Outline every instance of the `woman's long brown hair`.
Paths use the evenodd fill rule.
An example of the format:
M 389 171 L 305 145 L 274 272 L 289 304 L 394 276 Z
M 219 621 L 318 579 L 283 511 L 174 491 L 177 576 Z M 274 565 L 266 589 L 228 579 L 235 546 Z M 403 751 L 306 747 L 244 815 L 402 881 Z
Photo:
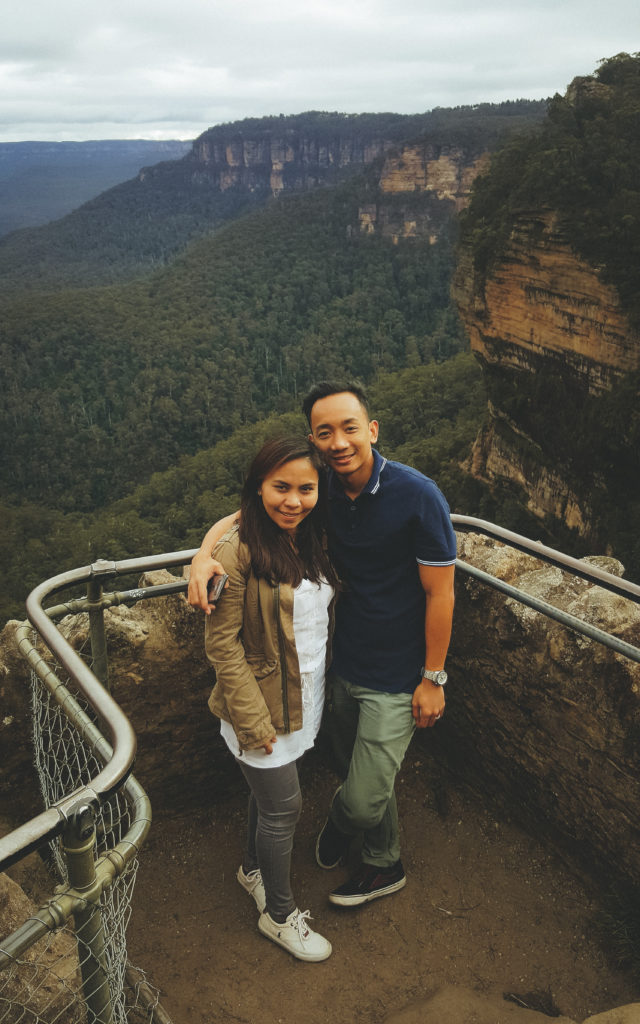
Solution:
M 254 575 L 270 579 L 273 583 L 284 582 L 296 587 L 304 577 L 316 583 L 324 579 L 336 587 L 338 581 L 326 551 L 325 536 L 327 517 L 327 484 L 326 473 L 321 459 L 315 448 L 306 440 L 290 437 L 281 437 L 267 441 L 256 455 L 249 468 L 242 492 L 239 537 L 248 546 Z M 289 534 L 274 523 L 265 510 L 259 491 L 263 480 L 279 466 L 298 459 L 307 459 L 318 474 L 318 500 L 315 507 L 301 522 L 296 531 L 295 547 L 291 544 Z

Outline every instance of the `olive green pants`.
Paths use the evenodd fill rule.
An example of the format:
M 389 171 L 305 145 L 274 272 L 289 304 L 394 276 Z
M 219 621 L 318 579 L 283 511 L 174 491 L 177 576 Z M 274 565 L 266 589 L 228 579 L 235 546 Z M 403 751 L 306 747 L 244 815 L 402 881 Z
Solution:
M 333 800 L 330 817 L 339 830 L 348 835 L 363 834 L 362 862 L 382 867 L 390 866 L 400 859 L 397 808 L 394 787 L 395 779 L 415 728 L 412 713 L 412 695 L 388 693 L 357 686 L 332 673 L 327 679 L 328 695 L 327 723 L 330 730 L 337 769 L 344 781 Z

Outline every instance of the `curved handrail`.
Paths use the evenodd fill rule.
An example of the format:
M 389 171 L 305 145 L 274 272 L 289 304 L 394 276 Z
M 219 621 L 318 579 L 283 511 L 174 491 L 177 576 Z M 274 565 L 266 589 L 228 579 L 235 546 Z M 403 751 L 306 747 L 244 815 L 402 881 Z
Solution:
M 61 573 L 40 584 L 28 596 L 26 606 L 28 618 L 51 652 L 76 683 L 79 690 L 107 728 L 111 742 L 107 747 L 110 756 L 104 754 L 105 766 L 88 784 L 71 793 L 0 840 L 0 871 L 5 869 L 61 832 L 71 810 L 80 799 L 93 803 L 101 803 L 118 790 L 131 774 L 137 747 L 136 736 L 129 719 L 87 665 L 57 628 L 44 607 L 45 600 L 62 590 L 95 580 L 133 572 L 141 572 L 188 563 L 195 554 L 193 550 L 112 562 L 100 561 L 91 565 Z M 19 649 L 32 668 L 49 671 L 43 660 L 23 634 L 19 640 Z
M 640 586 L 609 573 L 604 570 L 486 521 L 472 517 L 452 514 L 451 519 L 454 526 L 483 534 L 549 563 L 636 603 L 640 603 Z M 490 587 L 577 632 L 613 650 L 634 662 L 640 663 L 640 649 L 631 644 L 556 607 L 508 583 L 457 558 L 456 563 L 457 568 Z
M 481 519 L 457 514 L 451 514 L 452 524 L 462 529 L 480 533 L 503 542 L 516 549 L 564 569 L 579 577 L 595 583 L 612 592 L 636 602 L 640 602 L 640 585 L 622 579 L 595 566 L 590 565 L 581 560 L 565 554 L 540 543 Z

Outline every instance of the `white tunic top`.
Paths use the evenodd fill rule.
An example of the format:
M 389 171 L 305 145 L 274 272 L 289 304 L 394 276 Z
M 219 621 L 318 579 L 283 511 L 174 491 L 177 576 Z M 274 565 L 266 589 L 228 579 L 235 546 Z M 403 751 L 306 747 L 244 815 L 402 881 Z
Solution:
M 279 734 L 270 755 L 262 748 L 241 752 L 235 733 L 231 724 L 221 719 L 221 734 L 232 754 L 248 765 L 264 768 L 278 767 L 295 761 L 308 749 L 312 747 L 320 727 L 324 703 L 325 681 L 325 663 L 328 632 L 328 610 L 333 594 L 333 589 L 326 581 L 318 585 L 304 578 L 294 591 L 293 627 L 301 677 L 303 724 L 301 729 L 288 734 Z

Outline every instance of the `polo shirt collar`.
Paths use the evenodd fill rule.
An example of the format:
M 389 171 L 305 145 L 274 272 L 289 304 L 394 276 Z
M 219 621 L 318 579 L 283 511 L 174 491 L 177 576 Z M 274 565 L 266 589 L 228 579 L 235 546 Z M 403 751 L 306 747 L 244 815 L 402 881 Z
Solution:
M 359 496 L 366 493 L 371 494 L 376 494 L 380 487 L 380 479 L 382 471 L 387 463 L 387 459 L 381 455 L 377 449 L 373 446 L 372 451 L 374 462 L 373 468 L 369 479 Z M 329 497 L 333 498 L 346 495 L 341 485 L 337 476 L 333 470 L 329 470 Z

